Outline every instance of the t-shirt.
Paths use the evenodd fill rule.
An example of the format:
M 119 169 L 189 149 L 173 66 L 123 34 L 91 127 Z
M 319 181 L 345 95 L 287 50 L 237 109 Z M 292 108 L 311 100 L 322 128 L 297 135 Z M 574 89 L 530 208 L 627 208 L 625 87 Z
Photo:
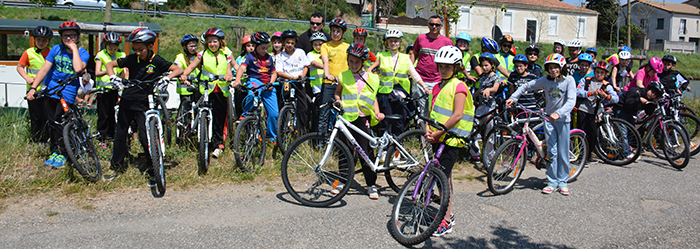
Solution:
M 556 112 L 560 117 L 560 118 L 552 122 L 565 123 L 571 122 L 571 116 L 570 114 L 574 107 L 576 102 L 576 84 L 571 76 L 567 76 L 563 81 L 556 81 L 549 76 L 537 78 L 537 80 L 528 82 L 514 92 L 511 98 L 517 101 L 523 93 L 540 89 L 544 89 L 544 95 L 546 103 L 544 112 L 549 116 Z
M 249 78 L 254 78 L 258 80 L 263 84 L 270 83 L 271 77 L 272 72 L 275 72 L 274 60 L 272 56 L 266 53 L 263 57 L 256 56 L 256 52 L 246 54 L 244 61 L 240 65 L 246 67 L 246 73 Z M 257 82 L 253 82 L 249 81 L 253 84 L 253 87 L 258 87 Z
M 578 71 L 580 68 L 578 64 L 578 58 L 570 57 L 571 58 L 566 58 L 566 62 L 565 66 L 566 70 L 566 74 L 569 76 L 573 76 L 574 72 Z
M 540 65 L 536 64 L 531 64 L 533 65 L 529 65 L 527 69 L 528 73 L 533 74 L 538 77 L 542 77 L 543 73 L 542 67 Z
M 350 44 L 343 42 L 337 44 L 333 41 L 325 43 L 321 46 L 321 56 L 328 56 L 328 62 L 329 74 L 335 77 L 339 77 L 340 73 L 349 70 L 347 63 L 347 50 Z M 330 83 L 330 81 L 324 79 L 324 83 Z
M 432 95 L 431 106 L 434 106 L 437 97 L 442 89 L 440 85 L 442 84 L 436 84 L 432 89 Z M 463 93 L 468 96 L 469 96 L 468 91 L 467 87 L 466 89 L 466 84 L 458 84 L 458 85 L 455 90 L 455 94 L 459 93 Z
M 474 97 L 474 105 L 480 105 L 476 108 L 475 113 L 476 115 L 480 116 L 486 113 L 492 109 L 496 107 L 495 97 L 498 93 L 492 93 L 488 99 L 483 99 L 483 92 L 485 89 L 493 87 L 497 83 L 501 81 L 501 76 L 495 73 L 488 75 L 482 74 L 479 80 L 479 88 L 481 92 L 476 93 Z
M 279 58 L 276 64 L 278 71 L 288 74 L 293 77 L 300 76 L 303 72 L 304 67 L 310 66 L 310 62 L 307 56 L 302 49 L 297 48 L 292 55 L 287 54 L 286 52 L 282 52 L 278 57 Z
M 524 76 L 522 76 L 516 73 L 511 73 L 508 79 L 508 83 L 510 88 L 514 91 L 523 85 L 529 82 L 538 78 L 535 74 L 529 73 Z M 534 92 L 528 91 L 523 94 L 520 99 L 519 103 L 528 108 L 533 110 L 537 109 L 537 100 Z
M 437 67 L 434 61 L 434 56 L 441 47 L 446 46 L 453 46 L 452 40 L 440 34 L 437 39 L 432 39 L 427 32 L 426 34 L 418 35 L 413 48 L 417 63 L 416 70 L 425 84 L 426 82 L 429 88 L 434 85 L 429 83 L 441 82 L 442 79 L 437 69 Z
M 58 85 L 58 80 L 62 80 L 67 78 L 76 74 L 73 68 L 73 60 L 72 53 L 65 49 L 62 44 L 56 44 L 50 51 L 46 58 L 46 62 L 52 63 L 52 70 L 45 76 L 51 79 L 44 81 L 44 85 L 48 82 L 47 88 L 51 88 Z M 80 84 L 80 79 L 76 79 L 66 86 L 62 92 L 63 96 L 67 102 L 73 104 Z M 79 56 L 81 61 L 86 64 L 88 63 L 90 57 L 89 52 L 82 48 L 79 48 Z M 51 95 L 50 98 L 59 99 L 58 95 Z
M 587 74 L 583 75 L 579 74 L 581 73 L 580 70 L 578 70 L 572 75 L 573 77 L 575 82 L 580 82 L 582 78 L 583 79 L 589 77 L 594 77 L 594 71 L 592 70 L 590 70 Z
M 630 80 L 628 85 L 624 87 L 624 91 L 627 91 L 633 88 L 637 88 L 636 82 L 641 79 L 643 83 L 643 86 L 646 88 L 648 84 L 652 81 L 659 81 L 659 79 L 656 73 L 652 69 L 652 73 L 648 74 L 645 68 L 641 68 L 635 75 L 631 82 Z
M 300 48 L 304 50 L 306 54 L 307 53 L 314 50 L 313 47 L 312 43 L 310 40 L 310 36 L 313 34 L 310 29 L 299 35 L 299 36 L 297 41 L 295 45 L 296 48 Z M 330 38 L 330 34 L 322 30 L 318 32 L 320 32 L 324 33 L 326 38 Z
M 682 85 L 688 81 L 679 71 L 675 70 L 668 70 L 670 71 L 665 71 L 660 74 L 656 75 L 659 77 L 660 81 L 664 86 L 665 89 L 667 93 L 672 94 L 676 93 L 678 88 Z
M 118 67 L 127 68 L 130 74 L 128 78 L 143 81 L 154 80 L 170 70 L 173 64 L 158 55 L 151 53 L 149 60 L 141 60 L 138 55 L 134 53 L 116 60 Z M 120 108 L 126 108 L 135 111 L 144 111 L 148 109 L 148 95 L 153 91 L 153 87 L 156 82 L 153 83 L 146 86 L 142 85 L 135 87 L 131 87 L 123 90 L 120 102 Z

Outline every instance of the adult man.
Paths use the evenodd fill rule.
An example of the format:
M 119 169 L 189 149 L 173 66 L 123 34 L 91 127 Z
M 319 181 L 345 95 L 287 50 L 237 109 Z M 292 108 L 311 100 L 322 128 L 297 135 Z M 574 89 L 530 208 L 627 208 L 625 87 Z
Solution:
M 316 12 L 311 15 L 310 20 L 310 28 L 305 32 L 300 35 L 296 44 L 295 47 L 303 49 L 307 55 L 311 51 L 313 51 L 313 47 L 310 38 L 313 33 L 320 32 L 324 33 L 327 38 L 331 35 L 322 30 L 324 23 L 324 18 L 322 14 L 318 12 Z
M 444 46 L 453 46 L 453 42 L 448 38 L 440 34 L 440 30 L 443 24 L 442 17 L 435 15 L 430 17 L 428 22 L 429 28 L 429 33 L 419 35 L 414 43 L 414 48 L 413 46 L 414 54 L 410 57 L 412 62 L 418 61 L 416 68 L 417 72 L 420 76 L 431 92 L 433 87 L 434 86 L 441 81 L 441 77 L 434 62 L 434 56 L 439 49 Z

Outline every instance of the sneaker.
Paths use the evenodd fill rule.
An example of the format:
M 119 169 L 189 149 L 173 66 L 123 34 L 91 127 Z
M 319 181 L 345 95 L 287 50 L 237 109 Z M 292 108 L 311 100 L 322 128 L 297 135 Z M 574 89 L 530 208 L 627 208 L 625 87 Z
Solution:
M 155 177 L 150 177 L 148 181 L 147 185 L 149 188 L 153 188 L 157 186 L 157 183 Z
M 436 231 L 434 232 L 432 236 L 436 237 L 440 237 L 452 232 L 452 226 L 449 221 L 443 219 L 440 225 Z
M 369 196 L 370 199 L 375 200 L 379 198 L 378 192 L 377 190 L 377 186 L 375 185 L 371 185 L 373 186 L 369 186 L 368 190 Z
M 103 181 L 111 181 L 116 178 L 117 174 L 117 172 L 111 169 L 110 168 L 103 176 Z
M 107 149 L 107 144 L 104 142 L 99 142 L 98 145 L 98 147 L 101 147 L 103 149 Z
M 66 160 L 65 156 L 61 155 L 57 155 L 52 165 L 50 166 L 53 168 L 63 168 L 65 165 L 65 160 Z
M 53 165 L 55 160 L 58 155 L 58 154 L 54 152 L 55 153 L 51 154 L 48 160 L 46 160 L 44 164 L 47 166 L 51 166 Z
M 543 187 L 542 192 L 544 194 L 550 194 L 556 190 L 556 188 L 552 186 L 548 186 L 544 188 Z
M 223 149 L 219 148 L 217 148 L 217 150 L 216 148 L 212 154 L 212 157 L 215 158 L 219 158 L 219 157 L 223 151 Z
M 564 186 L 566 187 L 561 187 L 559 188 L 559 192 L 563 195 L 568 196 L 570 194 L 570 190 L 569 192 L 568 187 Z
M 450 226 L 454 226 L 455 225 L 455 221 L 454 214 L 453 214 L 451 215 L 450 216 Z
M 344 184 L 340 184 L 332 190 L 331 189 L 331 193 L 335 195 L 339 194 L 342 189 L 344 188 Z
M 633 153 L 631 153 L 629 154 L 625 157 L 627 160 L 630 160 L 634 158 L 634 154 Z

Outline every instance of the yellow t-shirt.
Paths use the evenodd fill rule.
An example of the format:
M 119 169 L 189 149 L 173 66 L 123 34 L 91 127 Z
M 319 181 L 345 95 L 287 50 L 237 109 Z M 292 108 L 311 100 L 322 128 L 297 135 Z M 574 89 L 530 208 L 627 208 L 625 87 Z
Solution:
M 329 66 L 329 73 L 335 77 L 339 77 L 340 73 L 349 70 L 347 63 L 347 50 L 350 44 L 343 42 L 337 44 L 332 41 L 324 43 L 321 47 L 321 56 L 328 56 Z M 324 83 L 330 83 L 332 82 L 324 79 Z

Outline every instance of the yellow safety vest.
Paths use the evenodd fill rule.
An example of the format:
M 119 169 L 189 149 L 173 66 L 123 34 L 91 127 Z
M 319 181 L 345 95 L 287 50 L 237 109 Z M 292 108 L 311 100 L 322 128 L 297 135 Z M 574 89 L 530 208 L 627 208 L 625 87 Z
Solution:
M 310 76 L 315 78 L 309 82 L 313 90 L 312 93 L 317 93 L 321 91 L 321 89 L 323 82 L 324 71 L 323 68 L 316 68 L 318 69 L 311 70 L 309 73 Z M 320 53 L 319 53 L 315 51 L 308 52 L 314 60 L 322 64 L 323 64 L 322 60 L 320 57 Z
M 441 90 L 437 97 L 433 106 L 430 115 L 431 118 L 437 120 L 440 124 L 445 124 L 452 115 L 454 111 L 454 101 L 456 88 L 461 84 L 466 84 L 453 77 Z M 475 109 L 473 103 L 471 94 L 468 90 L 466 98 L 462 119 L 449 131 L 451 131 L 461 136 L 466 137 L 471 134 L 473 127 Z M 455 147 L 465 147 L 464 140 L 451 138 L 445 141 L 445 135 L 440 137 L 440 141 L 445 143 L 450 146 Z M 434 131 L 438 129 L 430 127 Z
M 499 51 L 498 53 L 494 54 L 494 56 L 499 62 L 509 73 L 513 71 L 514 67 L 513 62 L 513 57 L 515 56 L 507 56 L 507 60 L 503 55 L 502 52 Z M 500 72 L 496 69 L 493 70 L 502 76 Z
M 209 49 L 208 49 L 203 52 L 202 59 L 202 64 L 201 79 L 208 80 L 217 75 L 223 77 L 227 72 L 227 68 L 228 62 L 226 54 L 223 50 L 215 56 Z M 212 91 L 217 84 L 222 91 L 224 95 L 224 97 L 228 97 L 229 93 L 229 83 L 225 81 L 215 81 L 209 83 L 209 86 Z M 200 86 L 200 93 L 204 94 L 205 88 L 204 86 Z
M 341 99 L 344 112 L 343 118 L 351 122 L 355 120 L 359 117 L 359 111 L 364 110 L 363 113 L 367 112 L 366 108 L 369 108 L 369 114 L 371 117 L 370 125 L 373 126 L 378 124 L 374 111 L 374 103 L 376 99 L 376 95 L 379 84 L 379 78 L 377 75 L 370 73 L 368 75 L 367 83 L 358 96 L 357 84 L 351 71 L 347 70 L 340 74 L 338 80 L 342 86 Z
M 410 82 L 409 78 L 410 58 L 407 54 L 402 53 L 398 53 L 397 63 L 392 63 L 392 59 L 391 52 L 380 52 L 377 57 L 380 61 L 380 67 L 379 67 L 381 76 L 380 85 L 378 92 L 383 94 L 387 94 L 392 92 L 394 84 L 398 84 L 402 86 L 404 90 L 410 93 Z M 396 67 L 394 70 L 394 64 Z
M 25 69 L 26 74 L 30 77 L 35 78 L 39 71 L 42 67 L 46 59 L 39 53 L 37 53 L 37 49 L 34 47 L 32 47 L 26 50 L 29 61 L 29 65 Z M 37 86 L 36 91 L 39 92 L 44 84 L 42 83 Z M 32 85 L 27 83 L 26 91 L 28 92 Z
M 176 92 L 180 95 L 191 95 L 194 93 L 192 92 L 187 91 L 187 85 L 180 81 L 178 76 Z M 175 62 L 176 60 L 177 64 L 182 65 L 184 71 L 189 65 L 186 60 L 184 53 L 181 53 L 176 56 Z M 189 75 L 191 75 L 195 76 L 199 74 L 200 70 L 199 68 L 195 68 Z
M 102 63 L 101 68 L 102 71 L 106 70 L 106 64 L 117 59 L 125 56 L 125 52 L 116 52 L 115 55 L 109 55 L 106 49 L 102 49 L 96 56 L 95 61 L 99 58 Z M 96 78 L 96 88 L 99 89 L 103 88 L 110 89 L 113 87 L 110 81 L 110 76 L 106 74 Z M 113 68 L 115 75 L 118 75 L 125 69 L 117 67 Z

